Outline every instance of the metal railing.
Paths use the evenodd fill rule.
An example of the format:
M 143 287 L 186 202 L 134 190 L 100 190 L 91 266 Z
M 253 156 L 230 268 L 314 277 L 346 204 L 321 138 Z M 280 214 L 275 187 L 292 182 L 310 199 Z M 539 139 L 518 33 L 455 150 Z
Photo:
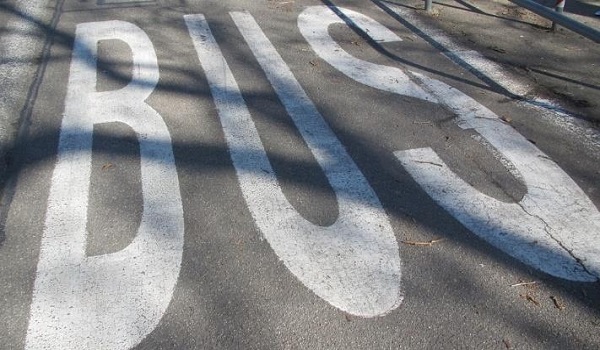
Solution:
M 553 21 L 552 29 L 555 30 L 557 25 L 560 25 L 577 33 L 597 43 L 600 43 L 600 31 L 572 19 L 563 14 L 565 0 L 560 0 L 558 1 L 554 10 L 530 0 L 509 0 L 517 5 L 525 8 L 543 17 Z M 433 0 L 425 0 L 425 9 L 427 12 L 431 12 L 433 8 Z

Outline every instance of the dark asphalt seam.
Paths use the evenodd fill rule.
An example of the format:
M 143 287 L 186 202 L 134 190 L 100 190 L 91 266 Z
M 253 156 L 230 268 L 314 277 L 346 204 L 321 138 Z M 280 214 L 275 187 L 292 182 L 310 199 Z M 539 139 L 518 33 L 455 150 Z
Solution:
M 34 22 L 40 31 L 45 31 L 46 33 L 44 44 L 42 50 L 41 61 L 36 72 L 32 83 L 28 92 L 25 104 L 17 120 L 18 125 L 17 130 L 17 134 L 13 145 L 6 153 L 5 157 L 2 161 L 6 164 L 6 169 L 5 173 L 1 175 L 0 184 L 3 185 L 0 201 L 0 249 L 3 245 L 6 237 L 5 228 L 8 217 L 11 204 L 15 193 L 21 160 L 18 156 L 17 152 L 25 143 L 29 128 L 31 116 L 48 63 L 50 59 L 51 48 L 55 41 L 56 33 L 56 28 L 60 19 L 65 0 L 58 0 L 49 26 L 41 23 L 36 18 L 30 18 L 14 9 L 10 9 L 26 20 Z

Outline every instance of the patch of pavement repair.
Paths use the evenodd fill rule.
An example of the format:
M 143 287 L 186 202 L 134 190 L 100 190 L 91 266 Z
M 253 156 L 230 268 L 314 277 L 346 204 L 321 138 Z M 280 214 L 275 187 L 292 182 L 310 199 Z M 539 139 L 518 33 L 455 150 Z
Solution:
M 551 22 L 506 0 L 499 0 L 482 2 L 472 0 L 436 1 L 431 15 L 423 11 L 423 1 L 386 1 L 372 0 L 380 7 L 408 24 L 419 28 L 420 32 L 449 58 L 486 81 L 495 83 L 493 87 L 511 98 L 542 112 L 543 118 L 567 131 L 567 136 L 581 138 L 590 154 L 595 154 L 600 144 L 600 103 L 600 72 L 598 60 L 600 56 L 600 47 L 590 40 L 559 26 L 557 33 L 550 30 Z M 590 25 L 590 20 L 597 22 L 592 13 L 585 22 L 582 15 L 570 15 L 576 19 Z
M 4 26 L 0 27 L 0 80 L 2 84 L 0 91 L 0 181 L 4 184 L 7 169 L 10 164 L 10 152 L 18 141 L 18 136 L 21 126 L 26 122 L 37 93 L 37 88 L 41 81 L 45 67 L 43 63 L 53 40 L 51 33 L 57 22 L 63 0 L 55 1 L 18 1 L 0 4 L 0 10 L 2 16 L 7 19 Z

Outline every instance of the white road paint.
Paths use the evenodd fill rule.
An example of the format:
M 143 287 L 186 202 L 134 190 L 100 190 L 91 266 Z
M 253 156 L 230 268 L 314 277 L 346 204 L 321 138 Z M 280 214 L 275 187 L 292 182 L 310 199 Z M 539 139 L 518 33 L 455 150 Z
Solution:
M 395 152 L 398 158 L 413 177 L 429 194 L 436 201 L 469 229 L 508 254 L 540 270 L 555 276 L 576 281 L 595 281 L 600 275 L 600 213 L 586 195 L 562 169 L 547 156 L 510 126 L 500 120 L 497 115 L 461 92 L 443 83 L 419 75 L 426 87 L 449 109 L 456 113 L 458 125 L 465 129 L 474 129 L 514 167 L 527 187 L 527 192 L 518 203 L 505 203 L 481 193 L 454 174 L 432 149 L 426 148 Z
M 398 73 L 398 84 L 406 84 L 405 91 L 416 91 L 415 84 L 430 96 L 429 100 L 438 102 L 457 115 L 456 121 L 461 128 L 476 130 L 488 144 L 495 148 L 520 176 L 527 187 L 527 194 L 517 203 L 505 203 L 480 193 L 454 174 L 430 148 L 417 149 L 394 152 L 402 164 L 431 197 L 474 233 L 510 255 L 548 274 L 575 281 L 596 281 L 600 275 L 600 214 L 595 206 L 570 177 L 542 152 L 491 111 L 463 93 L 441 82 L 415 72 L 382 66 L 365 69 L 365 64 L 351 57 L 338 46 L 331 46 L 333 41 L 326 30 L 333 23 L 345 23 L 326 6 L 316 6 L 308 8 L 300 14 L 298 24 L 301 32 L 317 54 L 347 76 L 365 84 L 386 91 L 390 91 L 388 79 L 380 82 L 377 70 Z M 338 9 L 377 41 L 386 28 L 373 20 L 358 22 L 356 13 L 345 9 Z M 401 39 L 391 32 L 385 36 L 385 41 L 397 41 Z M 407 93 L 406 95 L 426 99 L 418 95 Z
M 336 194 L 339 207 L 339 217 L 335 223 L 327 227 L 317 226 L 304 219 L 285 198 L 237 84 L 203 16 L 199 15 L 184 16 L 212 92 L 244 197 L 256 223 L 275 252 L 285 265 L 303 284 L 332 305 L 351 314 L 366 317 L 384 315 L 397 307 L 402 301 L 400 289 L 400 261 L 397 242 L 391 227 L 378 199 L 365 178 L 303 90 L 287 66 L 249 13 L 236 13 L 231 15 L 263 69 L 289 114 L 324 172 Z
M 566 112 L 557 102 L 531 95 L 533 88 L 529 83 L 521 81 L 520 77 L 508 72 L 498 63 L 488 60 L 479 52 L 466 49 L 449 37 L 442 31 L 431 27 L 418 18 L 412 10 L 408 10 L 389 2 L 378 2 L 378 5 L 385 7 L 419 30 L 442 49 L 442 54 L 455 63 L 481 76 L 482 75 L 492 80 L 498 85 L 510 93 L 522 98 L 519 104 L 527 108 L 534 110 L 546 120 L 560 127 L 565 133 L 566 137 L 580 140 L 588 153 L 600 160 L 600 132 L 589 123 Z
M 327 7 L 321 6 L 308 7 L 301 13 L 298 19 L 298 25 L 301 33 L 320 57 L 349 77 L 368 86 L 398 94 L 436 102 L 434 98 L 415 83 L 400 69 L 381 65 L 358 59 L 344 51 L 340 45 L 329 35 L 328 30 L 330 24 L 346 24 L 343 20 Z M 390 30 L 369 17 L 351 10 L 339 8 L 339 10 L 374 40 L 381 43 L 400 41 L 403 40 Z
M 58 152 L 58 160 L 53 175 L 33 295 L 26 345 L 26 349 L 126 349 L 135 345 L 155 328 L 169 304 L 179 273 L 183 247 L 184 226 L 182 205 L 169 132 L 160 115 L 144 102 L 156 86 L 159 76 L 157 61 L 153 46 L 146 34 L 136 26 L 125 22 L 111 21 L 81 24 L 77 26 Z M 86 226 L 91 167 L 93 124 L 119 122 L 129 125 L 136 133 L 140 146 L 143 213 L 138 233 L 131 244 L 119 252 L 97 256 L 86 257 Z M 117 91 L 96 92 L 97 45 L 99 40 L 118 39 L 129 45 L 133 54 L 133 79 L 127 86 Z

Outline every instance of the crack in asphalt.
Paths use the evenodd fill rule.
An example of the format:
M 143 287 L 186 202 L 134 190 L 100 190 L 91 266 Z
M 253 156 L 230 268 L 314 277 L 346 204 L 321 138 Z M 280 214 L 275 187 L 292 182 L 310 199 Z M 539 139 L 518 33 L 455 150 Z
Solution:
M 520 202 L 515 203 L 528 215 L 541 221 L 544 225 L 544 230 L 550 238 L 554 241 L 574 259 L 582 268 L 585 272 L 591 276 L 596 278 L 596 281 L 600 280 L 598 276 L 597 276 L 588 269 L 580 258 L 578 258 L 576 254 L 572 250 L 567 247 L 557 238 L 551 233 L 551 227 L 541 216 L 530 213 Z

